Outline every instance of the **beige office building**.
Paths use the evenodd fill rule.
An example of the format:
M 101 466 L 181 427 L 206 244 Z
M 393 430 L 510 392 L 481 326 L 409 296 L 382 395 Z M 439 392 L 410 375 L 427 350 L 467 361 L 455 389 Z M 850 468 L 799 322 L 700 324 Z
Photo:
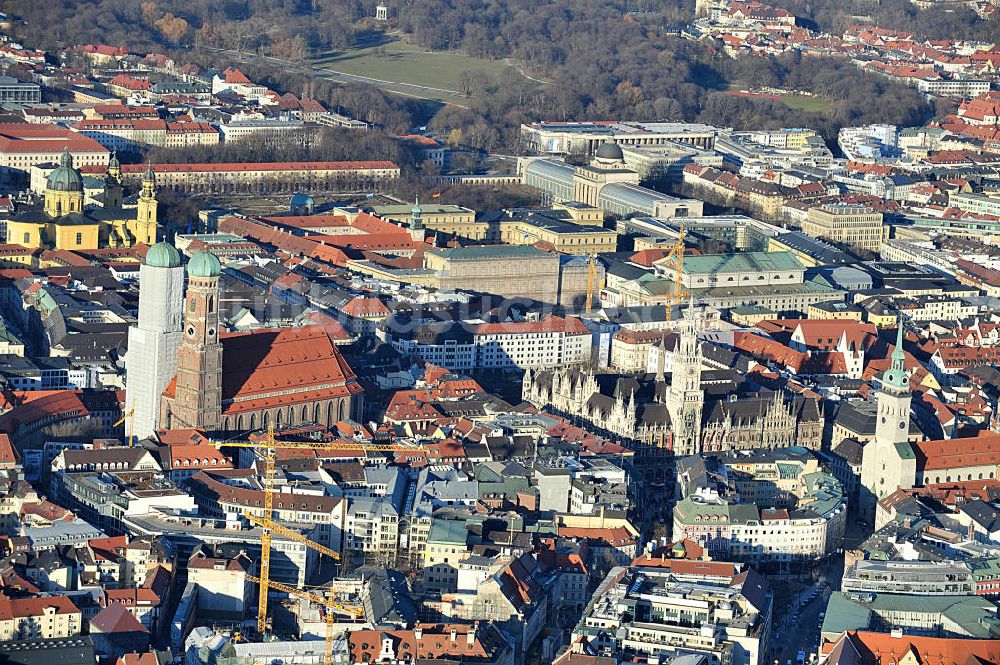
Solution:
M 802 225 L 803 233 L 851 249 L 878 252 L 888 237 L 889 227 L 884 224 L 882 214 L 866 206 L 839 204 L 826 204 L 810 208 Z

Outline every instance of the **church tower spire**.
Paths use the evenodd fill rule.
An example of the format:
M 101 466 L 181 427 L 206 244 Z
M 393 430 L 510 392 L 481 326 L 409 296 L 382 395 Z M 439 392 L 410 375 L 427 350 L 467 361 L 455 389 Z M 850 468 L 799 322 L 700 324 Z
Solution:
M 671 420 L 674 454 L 685 455 L 697 454 L 701 452 L 701 424 L 704 401 L 704 395 L 701 385 L 702 361 L 701 344 L 698 339 L 702 318 L 696 308 L 692 297 L 683 317 L 680 328 L 680 337 L 674 352 L 670 387 L 666 401 Z
M 412 239 L 419 242 L 423 242 L 426 236 L 424 223 L 422 215 L 423 211 L 419 202 L 419 197 L 416 197 L 414 206 L 412 208 L 408 228 Z
M 140 223 L 150 223 L 155 225 L 157 221 L 157 213 L 158 203 L 156 197 L 156 180 L 155 173 L 150 162 L 147 167 L 142 179 L 141 188 L 138 199 L 137 214 L 137 218 Z
M 876 502 L 899 488 L 910 488 L 916 480 L 916 467 L 915 458 L 908 442 L 911 405 L 911 396 L 909 378 L 905 369 L 905 355 L 903 350 L 904 328 L 902 314 L 897 317 L 896 344 L 890 357 L 891 365 L 881 376 L 881 386 L 876 399 L 877 420 L 874 439 L 864 446 L 863 453 L 861 483 L 864 489 L 862 507 L 869 518 L 874 516 Z
M 105 209 L 120 210 L 123 204 L 123 194 L 121 166 L 115 152 L 112 152 L 109 161 L 104 182 L 104 189 L 103 206 Z
M 222 395 L 222 346 L 219 340 L 219 281 L 221 265 L 217 257 L 207 252 L 200 252 L 193 257 L 187 267 L 188 276 L 183 335 L 178 353 L 175 397 L 168 405 L 170 414 L 162 420 L 172 429 L 189 427 L 210 430 L 218 429 L 221 425 Z

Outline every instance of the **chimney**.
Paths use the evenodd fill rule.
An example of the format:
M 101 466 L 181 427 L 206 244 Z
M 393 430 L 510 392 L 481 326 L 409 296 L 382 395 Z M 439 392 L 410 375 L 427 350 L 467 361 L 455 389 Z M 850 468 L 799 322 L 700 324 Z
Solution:
M 471 630 L 468 630 L 466 634 L 466 641 L 467 645 L 470 649 L 474 646 L 476 639 L 476 635 L 478 631 L 478 622 L 475 623 Z
M 415 640 L 421 640 L 422 638 L 423 630 L 422 632 L 422 627 L 418 626 L 413 628 L 413 632 Z
M 453 627 L 450 631 L 450 640 L 453 644 L 454 643 L 456 642 L 457 634 L 457 630 Z

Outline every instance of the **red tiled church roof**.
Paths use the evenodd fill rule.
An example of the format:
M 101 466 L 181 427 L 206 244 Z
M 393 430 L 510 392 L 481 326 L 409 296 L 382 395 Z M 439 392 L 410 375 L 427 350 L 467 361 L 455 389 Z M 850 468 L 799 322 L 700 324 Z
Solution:
M 223 336 L 223 375 L 222 395 L 225 414 L 307 401 L 351 396 L 362 391 L 353 371 L 342 356 L 330 335 L 320 325 L 294 329 L 260 330 Z M 261 400 L 274 401 L 274 404 L 262 404 Z

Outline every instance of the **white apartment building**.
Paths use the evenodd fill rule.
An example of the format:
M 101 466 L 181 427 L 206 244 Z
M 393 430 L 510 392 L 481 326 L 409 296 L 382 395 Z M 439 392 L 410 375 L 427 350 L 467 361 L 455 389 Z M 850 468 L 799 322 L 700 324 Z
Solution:
M 252 138 L 261 138 L 267 141 L 285 140 L 289 133 L 300 132 L 311 127 L 299 119 L 269 119 L 263 120 L 249 119 L 247 120 L 233 120 L 227 123 L 219 123 L 219 129 L 225 142 L 233 142 L 245 140 Z
M 443 329 L 433 330 L 428 326 L 409 331 L 398 332 L 390 330 L 380 331 L 385 339 L 400 353 L 418 357 L 451 370 L 467 370 L 483 368 L 507 368 L 550 367 L 588 362 L 592 357 L 593 335 L 579 318 L 551 316 L 540 321 L 497 323 L 471 321 L 451 325 Z
M 399 512 L 387 498 L 371 499 L 352 499 L 345 515 L 344 530 L 344 551 L 366 557 L 395 556 L 398 549 L 399 537 Z

